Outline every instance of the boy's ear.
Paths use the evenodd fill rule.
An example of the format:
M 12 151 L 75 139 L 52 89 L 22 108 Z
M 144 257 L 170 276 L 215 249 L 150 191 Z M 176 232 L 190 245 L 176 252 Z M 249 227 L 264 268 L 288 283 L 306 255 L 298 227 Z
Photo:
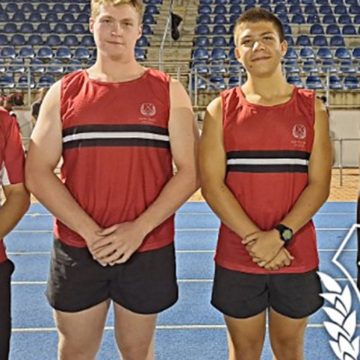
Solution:
M 288 49 L 288 42 L 285 40 L 284 39 L 282 43 L 281 41 L 280 48 L 281 46 L 281 52 L 282 56 L 286 56 L 285 55 Z

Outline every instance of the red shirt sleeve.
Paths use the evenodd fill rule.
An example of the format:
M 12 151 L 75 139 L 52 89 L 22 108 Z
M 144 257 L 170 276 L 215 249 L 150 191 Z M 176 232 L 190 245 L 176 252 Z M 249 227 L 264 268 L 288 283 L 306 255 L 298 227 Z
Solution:
M 15 184 L 24 182 L 24 153 L 21 139 L 16 121 L 10 116 L 8 114 L 1 111 L 0 114 L 0 124 L 1 122 L 0 130 L 3 134 L 0 134 L 0 182 L 3 186 Z

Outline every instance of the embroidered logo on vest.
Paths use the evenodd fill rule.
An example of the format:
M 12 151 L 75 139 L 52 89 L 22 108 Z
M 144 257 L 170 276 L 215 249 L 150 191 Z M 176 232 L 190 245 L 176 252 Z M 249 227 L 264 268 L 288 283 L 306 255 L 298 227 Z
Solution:
M 156 115 L 156 108 L 154 104 L 152 103 L 143 103 L 140 108 L 140 111 L 143 116 L 152 117 Z
M 306 137 L 306 127 L 304 125 L 300 124 L 295 124 L 292 130 L 292 134 L 294 138 L 299 139 L 305 139 Z

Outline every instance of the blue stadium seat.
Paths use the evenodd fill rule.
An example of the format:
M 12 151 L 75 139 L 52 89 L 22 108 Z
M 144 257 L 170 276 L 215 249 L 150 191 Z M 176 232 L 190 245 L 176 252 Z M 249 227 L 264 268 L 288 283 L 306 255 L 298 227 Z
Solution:
M 153 15 L 151 14 L 144 14 L 143 19 L 143 24 L 147 24 L 151 25 L 152 24 L 156 24 L 156 21 Z
M 311 42 L 309 36 L 307 35 L 302 35 L 298 36 L 298 37 L 296 41 L 296 46 L 311 46 Z
M 194 46 L 199 47 L 206 47 L 210 46 L 210 41 L 208 37 L 204 36 L 199 36 L 194 38 L 194 43 L 193 41 Z
M 10 44 L 10 42 L 7 36 L 8 35 L 2 34 L 0 34 L 0 46 L 2 46 Z
M 44 47 L 40 47 L 37 52 L 37 58 L 43 60 L 48 60 L 53 58 L 54 57 L 52 49 L 48 46 L 42 46 Z
M 206 63 L 207 62 L 201 61 L 196 61 L 192 63 L 192 67 L 197 74 L 200 74 L 205 75 L 209 73 L 209 69 Z
M 42 37 L 41 36 L 37 34 L 32 34 L 34 35 L 30 35 L 28 39 L 28 45 L 36 46 L 37 45 L 42 45 L 44 42 Z
M 216 14 L 214 17 L 214 24 L 227 24 L 228 22 L 228 21 L 225 15 L 221 14 Z
M 229 32 L 228 31 L 224 25 L 216 25 L 213 27 L 212 34 L 215 35 L 225 35 Z
M 294 14 L 292 17 L 290 22 L 296 24 L 305 24 L 306 22 L 305 17 L 301 14 Z
M 30 88 L 30 89 L 34 89 L 35 87 L 35 81 L 33 77 L 30 77 L 30 84 L 29 82 L 28 75 L 23 75 L 21 76 L 20 76 L 17 82 L 16 87 L 23 90 Z
M 241 78 L 238 76 L 231 76 L 230 78 L 229 76 L 228 84 L 229 88 L 233 88 L 241 85 Z
M 11 21 L 16 22 L 22 22 L 26 21 L 26 19 L 25 15 L 22 11 L 19 11 L 15 12 L 11 18 Z
M 21 7 L 20 10 L 21 12 L 26 13 L 30 13 L 34 11 L 34 7 L 32 3 L 28 2 L 24 2 Z
M 159 14 L 159 11 L 156 5 L 155 5 L 150 4 L 146 6 L 145 11 L 146 14 Z
M 326 27 L 326 34 L 331 35 L 336 35 L 341 34 L 341 32 L 339 26 L 335 24 L 331 24 Z
M 55 78 L 53 76 L 49 75 L 41 75 L 39 79 L 37 84 L 37 88 L 47 88 L 54 84 L 55 82 Z
M 30 15 L 28 21 L 31 23 L 40 22 L 44 21 L 43 20 L 41 13 L 37 11 L 33 11 Z
M 211 54 L 211 59 L 214 60 L 223 60 L 227 59 L 227 56 L 225 50 L 221 48 L 213 48 Z
M 193 78 L 192 83 L 192 87 L 193 89 L 202 90 L 206 90 L 207 88 L 207 82 L 202 78 L 198 77 L 196 81 L 195 78 Z
M 46 34 L 51 33 L 51 29 L 49 24 L 45 22 L 38 24 L 36 32 L 43 34 Z
M 284 64 L 284 68 L 286 73 L 288 74 L 295 73 L 300 73 L 300 69 L 298 64 L 296 60 L 287 60 Z
M 198 9 L 198 13 L 201 14 L 211 14 L 212 12 L 212 8 L 208 5 L 200 5 Z
M 13 89 L 15 86 L 15 82 L 13 76 L 7 75 L 3 75 L 1 76 L 0 77 L 0 88 L 5 89 Z
M 226 5 L 227 4 L 227 0 L 215 0 L 215 4 L 218 5 Z
M 318 13 L 317 10 L 316 6 L 315 6 L 312 1 L 311 3 L 306 5 L 304 11 L 305 14 L 316 14 Z M 321 5 L 320 8 L 321 10 Z
M 209 90 L 222 90 L 226 89 L 226 85 L 223 76 L 217 74 L 213 74 L 210 78 L 210 83 Z
M 230 60 L 229 67 L 229 73 L 232 74 L 237 74 L 241 71 L 241 67 L 240 63 L 236 60 Z
M 209 54 L 207 49 L 205 48 L 195 48 L 193 51 L 192 59 L 193 58 L 195 60 L 208 60 L 209 58 Z
M 317 53 L 317 57 L 321 59 L 321 60 L 326 59 L 332 59 L 333 57 L 331 52 L 329 48 L 327 47 L 322 47 L 318 49 Z
M 329 15 L 333 13 L 332 10 L 331 6 L 327 5 L 320 5 L 319 9 L 319 13 L 322 14 L 329 14 Z
M 287 82 L 299 88 L 303 88 L 304 86 L 301 79 L 299 75 L 291 75 L 287 76 Z
M 214 9 L 213 13 L 216 14 L 227 14 L 227 10 L 226 6 L 222 5 L 216 5 L 214 8 Z
M 354 24 L 360 24 L 360 14 L 356 14 L 358 15 L 355 15 L 354 20 L 353 19 Z
M 59 34 L 67 34 L 69 32 L 68 29 L 67 25 L 63 22 L 60 22 L 56 23 L 54 27 L 53 32 Z
M 280 13 L 282 14 L 277 14 L 278 19 L 280 20 L 282 24 L 288 24 L 290 21 L 288 16 L 286 15 L 288 14 Z
M 327 0 L 316 0 L 316 4 L 319 5 L 329 5 L 329 1 Z
M 328 40 L 327 40 L 326 36 L 322 35 L 315 35 L 313 39 L 313 46 L 329 46 Z
M 310 34 L 317 35 L 324 34 L 324 30 L 322 25 L 315 23 L 317 24 L 313 24 L 310 28 Z
M 311 59 L 309 60 L 305 60 L 302 65 L 302 68 L 303 72 L 311 74 L 318 73 L 319 71 L 319 69 L 315 60 Z
M 340 15 L 338 19 L 338 23 L 341 24 L 347 25 L 348 24 L 352 24 L 352 20 L 350 16 L 347 14 L 343 14 L 345 15 Z
M 51 34 L 46 37 L 45 42 L 46 45 L 51 47 L 60 46 L 62 43 L 60 36 L 56 34 Z
M 200 0 L 200 6 L 203 5 L 212 5 L 212 0 Z
M 4 33 L 17 33 L 18 31 L 17 25 L 15 23 L 7 22 L 9 23 L 5 23 L 3 30 Z
M 356 35 L 356 30 L 354 26 L 349 24 L 345 25 L 344 25 L 342 29 L 342 34 L 345 35 Z
M 222 36 L 214 36 L 212 39 L 212 46 L 215 47 L 227 47 L 228 45 L 226 38 Z M 205 44 L 204 46 L 206 46 Z
M 286 59 L 297 59 L 298 57 L 298 55 L 295 49 L 290 47 L 289 47 L 284 57 Z
M 87 24 L 89 20 L 89 16 L 87 14 L 83 13 L 79 13 L 76 19 L 76 22 L 80 23 Z M 146 15 L 150 15 L 152 14 L 148 14 Z
M 236 60 L 235 52 L 235 48 L 231 47 L 233 48 L 230 48 L 229 52 L 228 57 L 230 60 L 230 61 L 232 60 Z
M 72 13 L 81 13 L 81 9 L 79 5 L 75 3 L 71 4 L 69 4 L 66 10 L 67 12 Z
M 313 75 L 309 75 L 306 79 L 306 87 L 309 89 L 317 90 L 321 90 L 324 89 L 322 82 L 319 76 Z
M 332 47 L 345 46 L 345 42 L 343 37 L 340 35 L 335 35 L 330 38 L 330 46 Z
M 329 80 L 329 88 L 332 90 L 343 90 L 343 85 L 339 77 L 335 75 L 330 75 Z
M 64 64 L 60 59 L 54 59 L 48 64 L 46 73 L 48 74 L 55 75 L 61 75 L 63 74 L 65 69 Z
M 92 35 L 84 35 L 81 39 L 81 43 L 80 41 L 81 46 L 86 46 L 84 47 L 88 46 L 91 47 L 95 46 L 94 40 Z
M 33 47 L 29 46 L 24 46 L 19 49 L 18 56 L 19 57 L 24 59 L 27 58 L 31 59 L 35 57 L 35 53 Z
M 300 0 L 288 0 L 288 4 L 291 5 L 300 5 Z
M 300 53 L 299 54 L 301 58 L 306 59 L 315 59 L 315 55 L 313 49 L 310 47 L 304 47 L 300 49 Z
M 4 10 L 8 13 L 13 13 L 19 11 L 19 9 L 16 3 L 10 2 L 8 3 L 6 4 L 8 5 L 6 5 Z
M 79 41 L 77 37 L 78 36 L 72 35 L 66 35 L 63 40 L 63 45 L 66 46 L 70 47 L 74 47 L 79 45 Z
M 82 68 L 80 60 L 76 59 L 72 58 L 74 59 L 71 59 L 67 65 L 67 67 L 63 71 L 67 73 L 79 70 Z
M 48 4 L 46 3 L 41 3 L 37 6 L 36 10 L 40 12 L 41 13 L 48 13 L 50 12 L 50 8 Z
M 353 58 L 357 60 L 360 60 L 360 47 L 357 47 L 353 49 L 352 54 Z
M 337 22 L 335 16 L 332 14 L 326 14 L 325 16 L 324 14 L 323 20 L 323 24 L 336 24 Z
M 347 9 L 344 5 L 336 5 L 334 9 L 334 13 L 340 15 L 348 14 Z
M 287 6 L 283 3 L 279 3 L 275 5 L 274 9 L 274 13 L 277 15 L 283 14 L 287 14 Z
M 283 28 L 284 32 L 285 35 L 292 34 L 292 30 L 289 24 L 283 24 Z
M 45 73 L 45 67 L 43 63 L 40 59 L 36 58 L 35 58 L 31 60 L 31 72 L 36 75 L 43 74 Z
M 0 53 L 0 58 L 15 59 L 16 55 L 16 52 L 14 47 L 12 46 L 5 46 L 1 48 Z
M 74 54 L 74 58 L 81 60 L 86 60 L 86 61 L 90 59 L 91 57 L 91 55 L 89 51 L 86 47 L 77 47 L 75 50 Z
M 349 14 L 360 14 L 360 7 L 357 3 L 357 5 L 350 5 L 349 12 Z
M 12 60 L 8 67 L 8 72 L 15 74 L 24 74 L 26 70 L 23 59 L 21 58 L 17 58 Z
M 305 21 L 309 24 L 321 23 L 319 22 L 321 22 L 319 16 L 315 14 L 311 14 L 307 15 L 307 21 Z
M 219 60 L 221 61 L 213 61 L 211 62 L 210 71 L 213 74 L 224 74 L 228 71 L 227 70 L 223 61 Z
M 136 60 L 141 61 L 146 60 L 146 50 L 142 48 L 135 48 L 135 56 Z
M 83 8 L 82 12 L 87 14 L 90 15 L 90 9 L 91 11 L 90 5 L 91 4 L 87 3 L 83 6 Z
M 344 3 L 344 1 L 342 0 L 330 0 L 331 4 L 334 5 L 343 5 Z
M 233 14 L 240 15 L 242 11 L 240 5 L 236 4 L 232 4 L 229 9 L 229 14 Z
M 197 24 L 212 24 L 212 17 L 208 14 L 200 14 L 197 19 Z
M 350 59 L 351 59 L 351 53 L 347 48 L 343 47 L 338 47 L 335 51 L 335 55 L 334 53 L 335 58 L 337 58 L 341 60 Z
M 146 47 L 150 46 L 150 44 L 148 38 L 144 35 L 143 35 L 137 40 L 136 47 Z M 82 43 L 81 44 L 83 46 L 87 46 Z
M 56 51 L 55 56 L 57 59 L 66 60 L 70 59 L 72 56 L 71 50 L 66 46 L 59 46 Z
M 0 21 L 2 22 L 6 22 L 10 20 L 9 17 L 8 13 L 7 13 L 4 11 L 0 11 Z
M 285 39 L 290 47 L 295 45 L 293 37 L 290 35 L 285 35 Z
M 67 12 L 68 13 L 64 13 L 61 17 L 61 21 L 64 23 L 73 23 L 77 20 L 75 20 L 75 15 L 74 17 L 73 13 Z
M 85 29 L 84 24 L 76 23 L 72 25 L 69 31 L 70 33 L 79 34 L 83 34 L 87 32 L 89 32 Z
M 65 7 L 63 3 L 58 3 L 58 2 L 54 4 L 52 8 L 52 11 L 58 13 L 62 13 L 66 12 Z
M 295 4 L 290 6 L 288 12 L 291 14 L 302 14 L 302 9 L 300 5 Z
M 344 85 L 346 89 L 352 90 L 356 90 L 360 88 L 360 86 L 358 78 L 354 76 L 346 76 L 344 79 Z
M 10 44 L 16 46 L 25 45 L 26 42 L 25 39 L 24 35 L 20 34 L 15 34 L 11 37 L 10 42 Z
M 142 30 L 142 34 L 145 35 L 152 35 L 153 33 L 151 26 L 148 24 L 144 24 Z
M 344 74 L 355 74 L 357 73 L 357 69 L 356 68 L 353 64 L 351 60 L 342 60 L 340 64 L 339 71 Z

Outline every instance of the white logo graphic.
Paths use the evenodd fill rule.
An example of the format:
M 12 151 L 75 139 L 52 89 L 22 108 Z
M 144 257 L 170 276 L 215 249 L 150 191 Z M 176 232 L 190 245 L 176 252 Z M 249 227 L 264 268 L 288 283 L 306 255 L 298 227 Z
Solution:
M 360 337 L 355 337 L 356 325 L 356 311 L 351 311 L 352 305 L 351 293 L 348 284 L 342 289 L 337 282 L 328 275 L 324 273 L 318 273 L 324 286 L 328 292 L 320 294 L 325 299 L 333 306 L 323 308 L 328 316 L 330 321 L 324 322 L 325 329 L 332 338 L 329 343 L 337 358 L 341 360 L 354 360 L 358 359 L 360 344 Z M 354 224 L 349 231 L 333 258 L 332 261 L 344 274 L 352 286 L 360 303 L 360 293 L 352 277 L 342 264 L 338 260 L 338 259 L 344 248 L 355 231 L 356 228 L 360 228 L 360 225 Z
M 306 127 L 304 125 L 300 124 L 295 124 L 292 131 L 293 136 L 297 139 L 305 139 L 306 137 Z
M 152 117 L 156 114 L 156 108 L 154 104 L 150 103 L 143 103 L 141 106 L 140 111 L 143 116 Z

